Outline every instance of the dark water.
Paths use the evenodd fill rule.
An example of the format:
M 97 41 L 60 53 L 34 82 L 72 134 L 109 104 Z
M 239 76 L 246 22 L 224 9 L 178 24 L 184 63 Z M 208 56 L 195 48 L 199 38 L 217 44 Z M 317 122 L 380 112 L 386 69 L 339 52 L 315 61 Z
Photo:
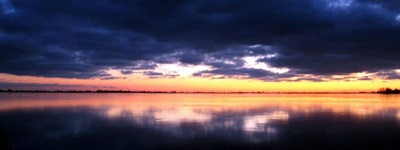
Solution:
M 59 150 L 68 149 L 322 149 L 400 149 L 400 95 L 360 94 L 292 94 L 288 95 L 258 94 L 254 95 L 246 94 L 130 94 L 98 94 L 0 93 L 0 133 L 1 149 L 55 149 Z

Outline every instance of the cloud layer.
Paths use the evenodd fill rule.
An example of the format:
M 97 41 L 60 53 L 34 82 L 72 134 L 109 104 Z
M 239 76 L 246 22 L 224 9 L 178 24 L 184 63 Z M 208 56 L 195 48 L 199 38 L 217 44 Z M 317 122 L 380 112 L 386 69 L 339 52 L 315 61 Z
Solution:
M 209 0 L 194 0 L 190 1 L 180 0 L 167 1 L 145 0 L 121 1 L 99 0 L 71 1 L 55 0 L 51 1 L 43 0 L 28 1 L 24 0 L 1 0 L 0 25 L 0 72 L 18 75 L 26 75 L 48 77 L 77 78 L 85 79 L 92 78 L 114 79 L 107 71 L 111 69 L 120 70 L 122 74 L 130 74 L 138 70 L 151 77 L 162 77 L 163 73 L 153 71 L 159 64 L 206 65 L 213 69 L 198 71 L 193 75 L 213 78 L 220 77 L 250 78 L 274 81 L 292 77 L 303 78 L 307 80 L 313 80 L 334 75 L 345 75 L 360 72 L 366 72 L 378 75 L 400 68 L 400 41 L 400 3 L 395 0 L 279 0 L 260 1 L 230 0 L 217 1 Z M 280 69 L 285 68 L 290 71 L 278 73 L 264 68 L 246 67 L 245 57 L 255 57 L 256 61 L 270 68 Z M 391 79 L 400 77 L 395 72 L 386 77 Z M 306 79 L 311 74 L 312 78 Z

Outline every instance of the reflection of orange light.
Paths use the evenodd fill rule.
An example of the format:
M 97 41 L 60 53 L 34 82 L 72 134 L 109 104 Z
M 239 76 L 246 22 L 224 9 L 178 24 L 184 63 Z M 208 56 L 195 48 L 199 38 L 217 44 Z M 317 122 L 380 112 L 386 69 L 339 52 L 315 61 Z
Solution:
M 356 107 L 358 108 L 351 109 L 351 112 L 355 114 L 356 116 L 363 117 L 370 115 L 372 115 L 379 109 L 369 108 L 360 108 Z
M 154 117 L 159 121 L 176 123 L 188 121 L 193 122 L 205 122 L 210 120 L 211 119 L 211 115 L 202 113 L 198 113 L 192 110 L 192 108 L 185 107 L 181 107 L 176 109 L 164 111 L 158 111 L 154 113 Z
M 162 110 L 165 112 L 158 112 L 158 115 L 167 120 L 208 120 L 208 114 L 226 111 L 238 112 L 262 108 L 272 108 L 277 111 L 282 111 L 307 114 L 320 111 L 327 111 L 338 114 L 348 113 L 353 115 L 360 116 L 373 115 L 377 113 L 381 113 L 388 109 L 400 110 L 400 97 L 396 96 L 389 96 L 374 94 L 292 94 L 285 95 L 283 94 L 62 94 L 58 93 L 54 94 L 48 93 L 39 94 L 19 93 L 0 93 L 0 111 L 4 111 L 16 109 L 44 108 L 49 107 L 74 107 L 85 106 L 97 108 L 107 108 L 106 114 L 110 116 L 118 116 L 123 111 L 128 111 L 135 115 L 144 115 L 152 110 Z M 283 117 L 278 114 L 276 118 Z
M 400 111 L 398 112 L 397 113 L 396 117 L 400 120 Z

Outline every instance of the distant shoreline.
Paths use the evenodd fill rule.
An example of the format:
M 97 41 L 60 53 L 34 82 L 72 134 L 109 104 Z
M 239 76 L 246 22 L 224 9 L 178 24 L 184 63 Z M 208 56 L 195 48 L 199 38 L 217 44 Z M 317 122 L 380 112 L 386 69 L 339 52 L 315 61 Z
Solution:
M 0 90 L 0 93 L 139 93 L 158 94 L 156 93 L 165 94 L 378 94 L 376 93 L 381 94 L 383 93 L 373 92 L 266 92 L 262 91 L 252 92 L 239 92 L 241 91 L 235 92 L 210 92 L 198 91 L 194 92 L 174 91 L 149 91 L 141 90 L 137 91 L 127 90 L 79 90 L 15 90 L 9 89 L 7 90 Z

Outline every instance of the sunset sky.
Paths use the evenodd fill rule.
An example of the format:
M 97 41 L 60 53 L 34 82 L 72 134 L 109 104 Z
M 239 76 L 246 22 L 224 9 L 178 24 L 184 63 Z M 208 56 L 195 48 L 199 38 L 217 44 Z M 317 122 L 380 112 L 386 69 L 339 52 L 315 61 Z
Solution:
M 400 1 L 395 0 L 207 0 L 22 0 L 0 0 L 0 89 L 30 89 L 65 90 L 69 89 L 88 90 L 104 89 L 115 90 L 212 91 L 319 92 L 324 91 L 342 92 L 375 91 L 382 87 L 400 88 Z

